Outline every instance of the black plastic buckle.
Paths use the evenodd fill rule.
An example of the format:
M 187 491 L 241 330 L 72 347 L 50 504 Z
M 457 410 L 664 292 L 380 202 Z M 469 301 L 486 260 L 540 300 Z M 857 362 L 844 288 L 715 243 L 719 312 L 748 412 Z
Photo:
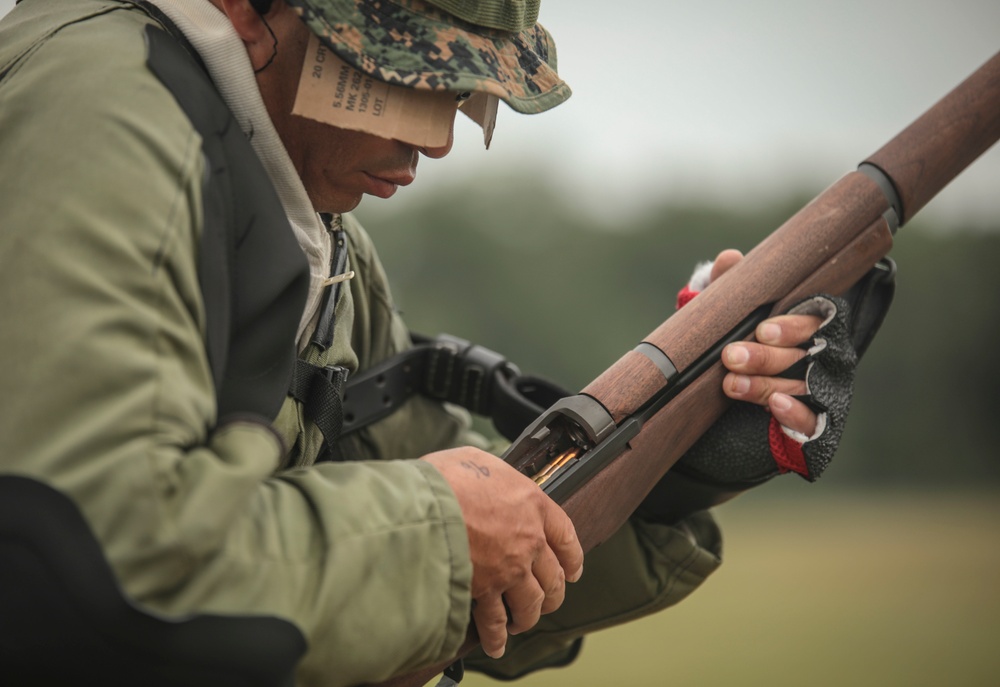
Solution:
M 456 687 L 464 678 L 464 663 L 461 658 L 450 665 L 445 669 L 441 678 L 435 687 Z
M 424 390 L 430 397 L 462 406 L 477 414 L 490 416 L 493 399 L 494 377 L 501 368 L 508 377 L 520 374 L 519 370 L 502 355 L 492 350 L 460 338 L 445 334 L 435 338 L 429 351 L 425 371 Z
M 349 375 L 349 369 L 340 365 L 329 365 L 322 368 L 318 368 L 317 372 L 327 379 L 338 391 L 339 395 L 343 396 L 343 392 Z

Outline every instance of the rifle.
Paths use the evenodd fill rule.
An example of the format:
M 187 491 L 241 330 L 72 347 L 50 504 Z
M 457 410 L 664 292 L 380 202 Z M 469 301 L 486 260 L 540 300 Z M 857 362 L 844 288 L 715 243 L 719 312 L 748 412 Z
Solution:
M 907 222 L 958 174 L 1000 139 L 1000 52 L 895 137 L 800 210 L 688 304 L 674 314 L 579 393 L 556 402 L 528 426 L 502 457 L 531 478 L 570 515 L 585 553 L 619 529 L 674 464 L 723 413 L 730 403 L 721 390 L 725 370 L 719 361 L 722 348 L 730 342 L 750 339 L 757 324 L 815 293 L 843 294 L 890 251 L 896 230 Z M 451 662 L 381 683 L 395 687 L 420 687 Z M 464 656 L 478 644 L 473 626 L 459 656 Z M 705 505 L 714 505 L 732 495 L 720 492 Z

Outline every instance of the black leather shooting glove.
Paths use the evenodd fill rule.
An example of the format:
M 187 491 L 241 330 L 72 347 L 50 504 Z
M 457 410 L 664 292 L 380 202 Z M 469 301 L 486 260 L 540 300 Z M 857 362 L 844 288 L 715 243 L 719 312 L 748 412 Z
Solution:
M 840 442 L 853 394 L 854 375 L 859 358 L 874 337 L 890 306 L 894 289 L 895 264 L 886 258 L 843 297 L 817 295 L 806 299 L 790 309 L 789 314 L 813 314 L 824 320 L 810 341 L 803 345 L 808 355 L 780 375 L 806 380 L 807 394 L 798 398 L 816 412 L 818 421 L 814 435 L 809 437 L 785 430 L 775 421 L 768 410 L 755 404 L 736 402 L 723 415 L 692 447 L 654 488 L 636 512 L 641 516 L 663 522 L 675 522 L 689 513 L 719 504 L 780 474 L 793 471 L 811 482 L 816 480 L 830 463 Z

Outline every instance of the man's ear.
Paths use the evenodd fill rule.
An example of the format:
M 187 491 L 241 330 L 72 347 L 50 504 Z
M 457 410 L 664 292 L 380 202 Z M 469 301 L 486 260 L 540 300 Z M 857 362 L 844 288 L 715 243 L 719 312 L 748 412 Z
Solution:
M 270 40 L 270 35 L 266 24 L 262 18 L 248 0 L 216 0 L 215 4 L 226 14 L 237 33 L 246 45 L 250 46 L 259 43 L 265 39 Z

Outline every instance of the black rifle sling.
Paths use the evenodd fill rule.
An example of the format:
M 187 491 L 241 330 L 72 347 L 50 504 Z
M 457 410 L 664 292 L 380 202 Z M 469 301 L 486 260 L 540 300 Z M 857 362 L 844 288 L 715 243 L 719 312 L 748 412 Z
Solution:
M 152 6 L 145 7 L 167 28 L 174 41 L 158 30 L 146 31 L 150 49 L 150 67 L 171 90 L 201 135 L 211 171 L 204 190 L 205 224 L 200 248 L 199 273 L 207 321 L 206 343 L 219 401 L 219 416 L 248 411 L 273 418 L 288 393 L 303 404 L 305 415 L 316 424 L 330 447 L 341 434 L 341 398 L 347 371 L 341 367 L 316 367 L 296 357 L 294 339 L 308 284 L 308 269 L 274 188 L 243 133 L 203 71 L 204 67 L 178 30 Z M 334 322 L 332 316 L 340 286 L 329 289 L 314 343 L 326 349 L 332 341 Z M 330 230 L 335 244 L 334 269 L 342 272 L 346 259 L 346 238 L 342 229 Z
M 343 402 L 343 435 L 356 431 L 393 413 L 414 394 L 419 393 L 429 398 L 458 405 L 476 414 L 491 418 L 498 431 L 509 440 L 515 439 L 532 420 L 558 399 L 567 396 L 568 392 L 546 380 L 521 374 L 518 368 L 496 352 L 450 335 L 442 335 L 433 339 L 413 335 L 414 346 L 351 378 L 346 386 Z
M 198 262 L 198 271 L 206 318 L 206 347 L 217 393 L 219 417 L 249 412 L 267 418 L 275 417 L 284 400 L 296 361 L 295 335 L 308 290 L 309 276 L 307 263 L 294 235 L 273 185 L 247 139 L 179 31 L 162 16 L 155 17 L 167 30 L 147 26 L 148 66 L 173 95 L 201 136 L 207 171 L 203 189 L 203 225 Z

